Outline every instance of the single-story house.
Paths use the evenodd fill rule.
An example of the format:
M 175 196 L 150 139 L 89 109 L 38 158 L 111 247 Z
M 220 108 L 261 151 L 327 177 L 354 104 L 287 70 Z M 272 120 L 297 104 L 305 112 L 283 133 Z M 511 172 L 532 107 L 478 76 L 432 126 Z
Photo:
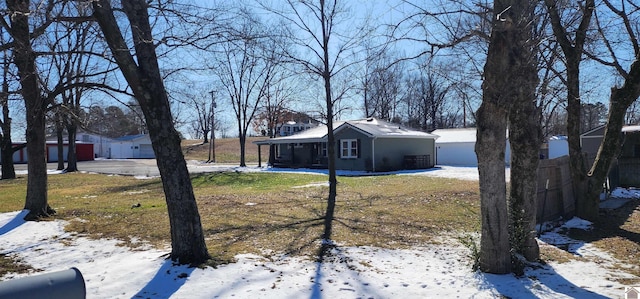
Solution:
M 477 132 L 476 128 L 454 128 L 452 129 L 437 129 L 431 132 L 431 134 L 437 135 L 438 139 L 436 141 L 436 164 L 439 165 L 464 166 L 478 166 L 477 156 L 475 152 L 475 148 Z M 510 165 L 510 146 L 508 140 L 505 151 L 505 164 Z
M 137 135 L 129 135 L 113 139 L 110 145 L 109 154 L 108 158 L 115 159 L 151 159 L 155 157 L 150 138 L 150 136 L 146 134 L 141 134 Z
M 336 144 L 336 169 L 342 170 L 365 171 L 375 172 L 405 169 L 413 169 L 432 168 L 435 162 L 435 140 L 437 136 L 425 132 L 408 129 L 396 124 L 372 118 L 358 120 L 346 121 L 339 121 L 334 123 L 334 133 Z M 321 125 L 287 136 L 267 139 L 253 142 L 259 146 L 268 145 L 270 149 L 269 165 L 276 167 L 307 168 L 328 168 L 327 141 L 328 129 L 326 125 Z

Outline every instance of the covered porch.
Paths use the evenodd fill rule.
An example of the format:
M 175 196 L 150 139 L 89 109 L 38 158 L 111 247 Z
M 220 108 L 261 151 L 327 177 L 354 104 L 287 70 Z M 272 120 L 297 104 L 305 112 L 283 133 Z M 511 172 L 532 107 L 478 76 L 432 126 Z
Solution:
M 285 140 L 268 139 L 254 142 L 258 147 L 258 167 L 262 167 L 261 153 L 264 145 L 269 152 L 267 165 L 272 167 L 285 168 L 309 168 L 324 169 L 328 168 L 327 149 L 327 144 L 323 139 L 315 140 L 305 140 L 305 142 L 293 142 Z

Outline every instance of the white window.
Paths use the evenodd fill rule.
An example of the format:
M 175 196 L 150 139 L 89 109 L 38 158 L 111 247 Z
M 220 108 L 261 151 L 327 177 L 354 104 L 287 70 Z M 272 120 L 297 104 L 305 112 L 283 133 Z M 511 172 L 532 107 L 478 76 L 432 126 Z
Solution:
M 357 158 L 358 156 L 358 144 L 357 139 L 343 139 L 345 140 L 341 140 L 341 158 Z
M 328 156 L 327 151 L 327 144 L 328 143 L 324 142 L 319 144 L 321 145 L 318 148 L 318 155 L 321 157 L 326 157 Z

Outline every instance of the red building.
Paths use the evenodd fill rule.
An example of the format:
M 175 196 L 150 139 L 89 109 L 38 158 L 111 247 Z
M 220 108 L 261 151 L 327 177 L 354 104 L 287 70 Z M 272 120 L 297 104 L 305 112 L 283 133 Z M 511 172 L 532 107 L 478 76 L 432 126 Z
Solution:
M 94 160 L 94 145 L 91 143 L 76 143 L 77 161 L 89 161 Z M 58 146 L 57 142 L 46 142 L 46 156 L 48 162 L 58 162 Z M 27 163 L 28 161 L 27 152 L 26 147 L 24 147 L 14 153 L 13 156 L 14 163 Z M 63 155 L 66 162 L 68 150 L 68 142 L 63 145 Z M 13 147 L 24 145 L 24 143 L 13 143 Z

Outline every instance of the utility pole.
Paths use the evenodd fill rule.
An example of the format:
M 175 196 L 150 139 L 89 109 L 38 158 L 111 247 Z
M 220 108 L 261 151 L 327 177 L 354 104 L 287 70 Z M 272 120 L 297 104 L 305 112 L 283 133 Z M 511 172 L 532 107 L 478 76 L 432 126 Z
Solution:
M 209 157 L 208 162 L 216 163 L 215 152 L 215 108 L 217 108 L 217 106 L 215 100 L 214 91 L 210 91 L 211 99 L 210 114 L 211 112 L 211 135 L 209 147 Z

